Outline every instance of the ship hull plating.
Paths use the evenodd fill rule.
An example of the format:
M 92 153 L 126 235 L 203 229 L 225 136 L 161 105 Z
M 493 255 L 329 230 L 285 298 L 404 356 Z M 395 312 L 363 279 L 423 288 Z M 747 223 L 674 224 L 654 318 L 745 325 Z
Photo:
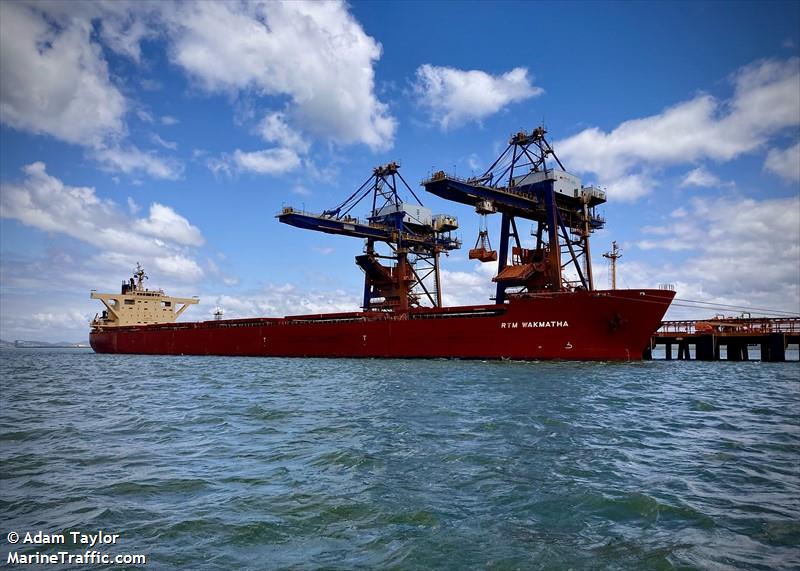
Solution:
M 298 357 L 427 358 L 553 360 L 639 360 L 674 296 L 674 292 L 647 289 L 545 294 L 511 300 L 508 304 L 434 309 L 416 309 L 405 315 L 362 313 L 228 320 L 121 327 L 95 330 L 90 333 L 91 347 L 98 353 Z

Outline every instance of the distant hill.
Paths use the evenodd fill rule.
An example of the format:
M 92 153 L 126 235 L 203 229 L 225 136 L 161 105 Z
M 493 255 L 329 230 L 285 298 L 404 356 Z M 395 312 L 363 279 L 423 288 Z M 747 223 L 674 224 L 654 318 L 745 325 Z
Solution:
M 5 348 L 87 348 L 90 346 L 88 342 L 48 342 L 32 340 L 17 340 L 13 342 L 9 342 L 4 340 L 0 340 L 0 347 Z

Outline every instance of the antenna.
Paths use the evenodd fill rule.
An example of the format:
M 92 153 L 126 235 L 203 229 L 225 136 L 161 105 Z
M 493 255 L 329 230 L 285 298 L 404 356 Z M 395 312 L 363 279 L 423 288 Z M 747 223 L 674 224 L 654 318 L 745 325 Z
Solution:
M 150 278 L 146 275 L 142 266 L 138 261 L 134 273 L 134 278 L 136 278 L 136 291 L 143 291 L 143 281 Z M 131 285 L 133 286 L 133 281 L 131 281 Z
M 618 247 L 616 241 L 612 241 L 612 248 L 611 252 L 606 252 L 602 256 L 610 260 L 611 274 L 610 276 L 611 280 L 611 289 L 614 290 L 616 289 L 616 260 L 622 257 L 621 251 Z

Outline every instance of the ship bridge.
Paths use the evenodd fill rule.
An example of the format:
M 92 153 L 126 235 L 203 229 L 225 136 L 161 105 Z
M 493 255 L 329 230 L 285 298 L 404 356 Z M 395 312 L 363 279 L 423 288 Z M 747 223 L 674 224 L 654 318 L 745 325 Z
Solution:
M 133 276 L 127 281 L 123 281 L 119 293 L 99 293 L 93 290 L 90 294 L 90 298 L 100 300 L 106 308 L 100 315 L 96 315 L 91 323 L 93 330 L 98 330 L 131 325 L 143 325 L 159 323 L 173 323 L 191 305 L 199 303 L 199 299 L 195 297 L 189 298 L 179 298 L 166 295 L 162 289 L 150 290 L 144 287 L 144 280 L 149 279 L 141 265 L 137 263 Z

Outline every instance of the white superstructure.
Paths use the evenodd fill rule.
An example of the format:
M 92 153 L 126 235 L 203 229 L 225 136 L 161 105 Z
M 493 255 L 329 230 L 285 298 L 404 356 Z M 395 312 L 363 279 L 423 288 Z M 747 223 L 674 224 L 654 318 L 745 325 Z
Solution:
M 167 296 L 162 289 L 154 290 L 144 288 L 144 281 L 147 277 L 141 265 L 137 264 L 133 277 L 123 283 L 119 294 L 91 292 L 91 299 L 98 299 L 107 307 L 101 314 L 97 314 L 91 323 L 92 327 L 96 329 L 101 329 L 113 327 L 162 323 L 172 323 L 186 310 L 189 305 L 199 303 L 199 299 L 195 297 L 189 298 L 180 298 Z

